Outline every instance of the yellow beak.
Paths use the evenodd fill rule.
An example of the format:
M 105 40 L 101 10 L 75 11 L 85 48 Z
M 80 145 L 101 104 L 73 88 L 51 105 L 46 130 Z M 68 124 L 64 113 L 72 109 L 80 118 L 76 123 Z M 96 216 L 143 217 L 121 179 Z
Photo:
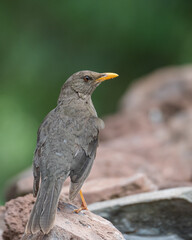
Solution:
M 120 76 L 118 74 L 114 73 L 104 73 L 101 75 L 103 76 L 97 79 L 96 78 L 96 82 L 103 82 L 103 81 L 111 79 Z

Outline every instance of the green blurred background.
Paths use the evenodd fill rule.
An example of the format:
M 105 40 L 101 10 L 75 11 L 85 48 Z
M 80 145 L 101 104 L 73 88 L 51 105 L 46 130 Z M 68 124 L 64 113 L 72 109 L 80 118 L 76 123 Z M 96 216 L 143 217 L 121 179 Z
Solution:
M 87 69 L 102 72 L 110 71 L 119 73 L 120 77 L 102 84 L 94 94 L 93 101 L 100 117 L 116 111 L 118 105 L 118 101 L 133 80 L 157 68 L 168 65 L 190 63 L 192 59 L 192 0 L 130 0 L 108 1 L 102 0 L 92 1 L 88 0 L 70 1 L 59 0 L 55 1 L 17 1 L 0 1 L 0 30 L 0 110 L 0 202 L 3 203 L 3 190 L 6 181 L 17 173 L 31 164 L 36 141 L 36 132 L 44 116 L 55 106 L 60 89 L 65 80 L 74 72 Z

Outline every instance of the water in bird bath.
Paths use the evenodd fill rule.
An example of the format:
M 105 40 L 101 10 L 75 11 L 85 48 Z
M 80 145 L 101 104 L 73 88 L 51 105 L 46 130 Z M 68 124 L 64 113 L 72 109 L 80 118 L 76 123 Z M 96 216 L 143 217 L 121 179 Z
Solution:
M 192 240 L 192 188 L 176 188 L 178 189 L 173 189 L 155 192 L 140 194 L 136 195 L 94 204 L 90 205 L 90 210 L 91 210 L 112 222 L 124 235 L 125 239 L 132 240 Z

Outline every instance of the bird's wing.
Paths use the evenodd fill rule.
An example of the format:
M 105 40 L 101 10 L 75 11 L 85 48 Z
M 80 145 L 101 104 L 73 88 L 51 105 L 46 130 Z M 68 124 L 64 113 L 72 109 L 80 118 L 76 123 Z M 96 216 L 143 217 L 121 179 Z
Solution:
M 66 135 L 66 117 L 62 118 L 61 119 L 59 109 L 57 108 L 49 113 L 47 117 L 44 120 L 39 129 L 38 134 L 37 147 L 35 152 L 33 168 L 34 168 L 34 195 L 37 195 L 37 199 L 31 214 L 30 219 L 27 226 L 27 232 L 31 232 L 34 233 L 40 230 L 44 233 L 48 233 L 52 227 L 54 222 L 56 211 L 60 193 L 62 188 L 63 183 L 68 176 L 70 172 L 69 168 L 70 162 L 67 160 L 73 158 L 70 154 L 70 150 L 68 147 L 66 137 L 69 135 Z M 39 190 L 39 186 L 40 176 L 41 178 L 41 185 Z
M 88 176 L 90 172 L 92 165 L 96 155 L 96 152 L 98 144 L 98 136 L 99 130 L 96 125 L 91 129 L 90 125 L 86 125 L 86 127 L 85 136 L 81 139 L 79 147 L 74 157 L 74 163 L 72 166 L 72 170 L 70 174 L 71 182 L 70 191 L 69 196 L 71 200 L 75 198 L 82 186 L 85 180 Z
M 55 109 L 53 109 L 45 118 L 44 120 L 40 126 L 37 133 L 37 145 L 34 153 L 33 166 L 34 183 L 33 184 L 33 193 L 34 197 L 36 197 L 38 192 L 40 179 L 40 163 L 42 148 L 44 145 L 46 141 L 47 137 L 49 133 L 51 120 L 53 117 Z
M 89 143 L 89 147 L 90 151 L 89 154 L 86 154 L 85 150 L 83 148 L 79 148 L 79 149 L 74 159 L 75 164 L 73 164 L 72 170 L 70 175 L 71 177 L 72 182 L 78 182 L 82 177 L 83 175 L 83 178 L 86 178 L 89 172 L 96 154 L 96 150 L 98 145 L 98 139 L 96 138 Z

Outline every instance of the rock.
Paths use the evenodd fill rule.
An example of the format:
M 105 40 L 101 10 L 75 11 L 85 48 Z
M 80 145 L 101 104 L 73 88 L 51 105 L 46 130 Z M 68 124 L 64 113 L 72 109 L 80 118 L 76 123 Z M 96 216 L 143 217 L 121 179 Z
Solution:
M 100 134 L 100 138 L 101 142 L 111 141 L 111 140 L 122 137 L 127 136 L 130 134 L 136 134 L 150 132 L 153 128 L 153 127 L 149 121 L 148 116 L 145 114 L 141 112 L 136 112 L 129 114 L 125 112 L 118 112 L 118 113 L 104 118 L 105 124 L 105 128 L 101 130 Z
M 172 119 L 177 118 L 182 122 L 182 121 L 190 123 L 192 107 L 192 65 L 188 65 L 190 66 L 165 68 L 155 71 L 155 72 L 135 81 L 131 88 L 128 89 L 121 101 L 120 110 L 117 114 L 110 116 L 105 119 L 105 128 L 102 132 L 101 140 L 109 140 L 135 132 L 151 132 L 151 130 L 160 126 L 167 126 L 169 132 L 169 124 Z M 187 124 L 185 128 L 187 130 Z
M 83 194 L 88 204 L 96 202 L 101 201 L 107 200 L 120 197 L 129 195 L 135 193 L 145 192 L 157 190 L 157 186 L 153 183 L 143 174 L 137 174 L 132 177 L 127 177 L 122 178 L 118 177 L 102 178 L 98 178 L 87 181 L 82 188 Z M 66 196 L 67 195 L 69 190 L 68 186 L 62 189 L 62 195 Z
M 32 194 L 31 194 L 24 197 L 19 197 L 15 199 L 11 200 L 5 204 L 5 217 L 4 219 L 6 227 L 3 234 L 4 238 L 7 239 L 16 240 L 21 238 L 24 232 L 25 227 L 30 213 L 35 200 L 32 196 Z
M 3 234 L 3 232 L 5 229 L 4 217 L 5 213 L 5 207 L 4 206 L 0 206 L 0 240 L 3 240 L 2 236 Z
M 67 240 L 72 239 L 83 240 L 110 239 L 119 240 L 124 239 L 121 233 L 108 221 L 88 211 L 83 211 L 78 214 L 72 212 L 78 207 L 65 203 L 61 200 L 59 201 L 58 210 L 57 212 L 54 226 L 50 233 L 46 235 L 44 235 L 40 232 L 34 235 L 25 234 L 23 235 L 26 224 L 29 217 L 30 212 L 34 203 L 34 199 L 31 194 L 30 194 L 23 197 L 19 197 L 6 203 L 5 222 L 6 228 L 3 234 L 4 238 L 8 240 L 19 240 L 22 236 L 22 240 L 33 239 L 39 240 L 42 239 L 52 239 L 58 240 L 63 239 Z
M 138 80 L 127 92 L 124 96 L 121 102 L 121 110 L 128 113 L 132 113 L 135 111 L 149 112 L 154 111 L 154 114 L 159 114 L 155 116 L 160 119 L 166 119 L 172 117 L 182 111 L 186 109 L 191 108 L 192 94 L 192 83 L 191 85 L 192 77 L 192 64 L 187 66 L 175 67 L 169 67 L 158 70 Z
M 169 185 L 174 187 L 183 185 L 183 186 L 191 184 L 192 168 L 191 161 L 188 157 L 188 155 L 183 155 L 181 158 L 181 152 L 179 152 L 184 150 L 180 144 L 175 144 L 170 146 L 160 141 L 154 136 L 145 136 L 140 135 L 140 137 L 132 136 L 124 138 L 117 139 L 109 142 L 102 146 L 98 152 L 96 161 L 93 168 L 90 178 L 98 178 L 102 175 L 108 177 L 128 177 L 132 176 L 137 173 L 143 173 L 154 183 L 160 188 L 167 188 Z
M 130 135 L 137 135 L 151 133 L 154 131 L 161 129 L 164 127 L 164 123 L 161 123 L 155 124 L 151 122 L 147 113 L 142 111 L 134 111 L 130 113 L 120 111 L 110 116 L 105 117 L 104 120 L 105 124 L 105 128 L 101 130 L 100 135 L 101 146 L 104 143 L 109 142 L 112 140 L 117 139 L 123 137 L 127 137 Z
M 174 234 L 163 235 L 159 237 L 152 237 L 146 236 L 148 237 L 138 236 L 134 236 L 136 235 L 129 236 L 131 235 L 127 236 L 125 233 L 125 239 L 130 240 L 181 240 L 184 238 L 181 238 Z
M 192 184 L 192 160 L 191 158 L 192 146 L 192 66 L 167 68 L 157 71 L 137 81 L 127 92 L 123 98 L 120 111 L 115 115 L 107 117 L 105 121 L 105 128 L 102 132 L 101 137 L 102 142 L 101 145 L 111 149 L 113 151 L 120 150 L 122 155 L 129 154 L 129 157 L 124 156 L 127 162 L 128 175 L 131 171 L 133 174 L 140 171 L 146 174 L 148 178 L 155 182 L 160 189 L 164 188 L 180 186 L 187 186 Z M 140 168 L 137 164 L 133 170 L 133 163 L 134 159 L 139 159 Z M 129 158 L 131 154 L 133 161 Z M 122 175 L 125 173 L 122 168 Z
M 192 187 L 185 187 L 183 188 L 179 188 L 164 190 L 148 193 L 144 193 L 121 198 L 92 204 L 89 207 L 90 210 L 109 220 L 123 233 L 125 238 L 130 240 L 131 239 L 139 240 L 146 239 L 153 239 L 157 240 L 160 239 L 164 240 L 177 239 L 189 240 L 192 239 L 192 223 L 191 219 L 192 205 Z
M 32 168 L 28 168 L 20 173 L 14 177 L 7 183 L 5 195 L 6 200 L 8 201 L 19 196 L 23 196 L 29 193 L 32 193 L 33 189 L 33 177 Z

